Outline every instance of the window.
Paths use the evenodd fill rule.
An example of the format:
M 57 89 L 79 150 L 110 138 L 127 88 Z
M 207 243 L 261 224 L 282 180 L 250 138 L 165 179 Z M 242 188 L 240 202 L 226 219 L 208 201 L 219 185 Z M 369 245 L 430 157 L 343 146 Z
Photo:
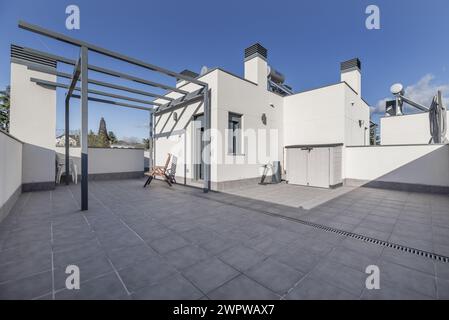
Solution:
M 233 113 L 229 113 L 228 118 L 228 126 L 229 132 L 228 149 L 229 153 L 235 155 L 240 154 L 242 153 L 241 146 L 241 140 L 242 119 L 242 115 L 237 114 Z

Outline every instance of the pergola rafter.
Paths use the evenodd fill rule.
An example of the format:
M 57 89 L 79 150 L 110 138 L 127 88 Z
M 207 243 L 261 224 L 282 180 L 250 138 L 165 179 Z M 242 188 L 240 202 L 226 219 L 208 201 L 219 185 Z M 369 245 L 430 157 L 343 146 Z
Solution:
M 18 23 L 20 28 L 44 36 L 67 43 L 80 48 L 80 55 L 78 59 L 72 59 L 24 47 L 16 47 L 29 54 L 74 66 L 73 74 L 58 72 L 55 67 L 45 66 L 44 68 L 41 64 L 25 61 L 19 53 L 17 58 L 12 58 L 25 65 L 31 70 L 53 75 L 70 80 L 70 85 L 31 77 L 32 82 L 42 86 L 67 89 L 65 104 L 65 145 L 66 183 L 68 183 L 69 169 L 69 120 L 70 98 L 76 98 L 81 100 L 81 132 L 80 136 L 81 148 L 81 210 L 88 210 L 88 146 L 87 142 L 88 128 L 88 100 L 106 104 L 149 111 L 150 115 L 150 128 L 149 132 L 150 142 L 154 147 L 154 129 L 155 117 L 176 110 L 185 106 L 202 100 L 204 105 L 205 131 L 204 137 L 206 150 L 203 169 L 204 173 L 204 192 L 208 192 L 210 188 L 210 95 L 208 84 L 197 79 L 103 48 L 90 43 L 72 38 L 60 33 L 55 32 L 22 21 Z M 188 83 L 192 83 L 200 87 L 197 91 L 191 92 L 169 85 L 141 78 L 118 71 L 88 64 L 88 55 L 89 51 L 112 58 L 162 74 L 178 80 L 184 80 Z M 97 80 L 89 78 L 88 70 L 161 89 L 168 90 L 167 94 L 160 94 Z M 145 100 L 100 90 L 88 89 L 89 84 L 107 88 L 150 97 L 169 102 L 165 103 Z M 136 105 L 115 100 L 103 99 L 104 97 L 135 102 L 153 107 Z M 167 96 L 171 91 L 181 95 L 178 99 Z M 152 158 L 156 158 L 152 147 L 153 154 L 150 153 L 150 165 L 154 163 Z M 102 97 L 93 97 L 88 94 L 93 94 Z M 74 94 L 75 90 L 81 94 Z M 76 85 L 80 81 L 80 86 Z

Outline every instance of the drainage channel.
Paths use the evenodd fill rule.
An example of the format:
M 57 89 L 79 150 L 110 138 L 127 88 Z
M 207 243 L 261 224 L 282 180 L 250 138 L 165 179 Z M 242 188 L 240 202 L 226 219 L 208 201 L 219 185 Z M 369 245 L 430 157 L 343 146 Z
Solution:
M 215 198 L 210 198 L 204 194 L 193 194 L 198 197 L 237 207 L 242 209 L 249 210 L 270 216 L 279 218 L 295 222 L 328 232 L 349 237 L 350 238 L 360 240 L 369 243 L 398 250 L 404 252 L 438 261 L 440 262 L 449 263 L 449 257 L 418 249 L 370 237 L 334 228 L 304 220 L 279 214 L 273 213 L 259 209 L 250 208 L 237 204 L 219 200 Z

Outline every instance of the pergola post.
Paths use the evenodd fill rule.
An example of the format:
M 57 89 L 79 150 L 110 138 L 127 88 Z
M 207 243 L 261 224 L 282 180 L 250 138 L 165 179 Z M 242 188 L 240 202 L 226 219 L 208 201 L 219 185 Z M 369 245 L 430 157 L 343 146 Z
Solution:
M 80 67 L 81 73 L 81 131 L 80 135 L 81 151 L 81 210 L 84 211 L 88 210 L 88 48 L 82 45 L 81 50 L 81 69 Z
M 210 104 L 209 89 L 208 85 L 205 85 L 204 90 L 204 96 L 203 100 L 204 108 L 204 113 L 205 129 L 203 139 L 204 137 L 205 148 L 203 156 L 204 164 L 203 168 L 204 172 L 203 174 L 204 178 L 204 184 L 203 189 L 204 193 L 209 192 L 211 185 L 211 166 L 210 164 L 211 158 L 211 113 Z
M 70 152 L 69 145 L 69 99 L 68 96 L 65 100 L 65 181 L 66 185 L 69 185 L 69 174 L 70 172 L 69 163 Z
M 149 151 L 149 169 L 150 171 L 153 166 L 154 162 L 153 158 L 154 138 L 154 127 L 153 129 L 154 123 L 154 114 L 151 110 L 151 112 L 149 112 L 149 148 L 148 153 Z

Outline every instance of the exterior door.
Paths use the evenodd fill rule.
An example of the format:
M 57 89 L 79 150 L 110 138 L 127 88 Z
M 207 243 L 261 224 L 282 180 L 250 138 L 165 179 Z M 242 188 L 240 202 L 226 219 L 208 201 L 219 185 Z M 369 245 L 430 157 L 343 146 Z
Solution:
M 203 176 L 204 160 L 202 156 L 204 148 L 205 143 L 203 139 L 204 129 L 204 115 L 199 115 L 194 118 L 194 148 L 194 176 L 195 180 L 203 180 Z
M 325 188 L 329 188 L 330 184 L 330 148 L 314 148 L 310 150 L 308 158 L 308 184 L 309 186 Z
M 289 183 L 293 184 L 302 185 L 307 185 L 308 180 L 307 176 L 308 166 L 308 150 L 304 150 L 297 148 L 293 149 L 288 149 L 287 154 L 288 171 L 287 171 Z
M 292 184 L 315 187 L 329 188 L 330 184 L 330 148 L 290 148 L 287 152 L 287 174 L 289 183 Z

